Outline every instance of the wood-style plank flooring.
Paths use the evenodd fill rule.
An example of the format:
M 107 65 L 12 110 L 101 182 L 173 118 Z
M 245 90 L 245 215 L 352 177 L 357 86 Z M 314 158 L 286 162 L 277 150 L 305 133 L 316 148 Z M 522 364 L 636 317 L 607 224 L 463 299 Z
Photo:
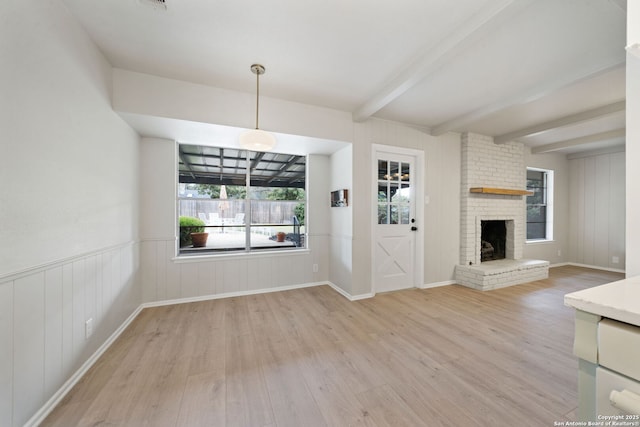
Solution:
M 485 292 L 454 285 L 424 290 L 399 291 L 352 303 L 327 286 L 145 309 L 47 418 L 43 426 L 279 426 L 553 426 L 555 421 L 573 420 L 577 402 L 577 360 L 572 354 L 573 310 L 562 305 L 564 294 L 622 278 L 620 274 L 575 267 L 553 267 L 547 280 Z

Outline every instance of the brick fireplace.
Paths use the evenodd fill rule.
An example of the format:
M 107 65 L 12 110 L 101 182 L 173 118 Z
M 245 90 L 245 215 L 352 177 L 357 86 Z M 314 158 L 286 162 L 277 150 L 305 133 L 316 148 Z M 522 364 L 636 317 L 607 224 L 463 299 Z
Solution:
M 462 137 L 461 218 L 460 264 L 456 268 L 456 281 L 460 284 L 482 290 L 488 290 L 541 279 L 548 277 L 548 261 L 522 259 L 526 235 L 525 196 L 521 194 L 526 188 L 526 169 L 524 161 L 524 145 L 516 142 L 495 145 L 491 137 L 466 132 Z M 488 249 L 482 238 L 483 222 L 504 221 L 506 230 L 504 241 L 504 259 L 482 261 L 483 244 L 486 253 Z

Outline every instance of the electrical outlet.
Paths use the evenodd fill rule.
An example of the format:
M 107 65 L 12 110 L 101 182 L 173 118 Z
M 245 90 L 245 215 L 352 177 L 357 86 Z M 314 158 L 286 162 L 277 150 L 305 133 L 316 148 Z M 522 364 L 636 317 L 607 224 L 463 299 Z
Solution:
M 319 268 L 318 264 L 313 264 L 313 265 L 312 269 L 314 273 L 317 273 L 319 269 Z
M 561 251 L 560 248 L 557 252 L 558 257 L 562 256 L 561 255 Z
M 614 264 L 618 264 L 619 262 L 619 257 L 615 256 L 613 256 L 612 259 L 612 263 Z
M 90 318 L 86 320 L 85 325 L 85 338 L 88 339 L 93 333 L 93 320 L 94 319 Z

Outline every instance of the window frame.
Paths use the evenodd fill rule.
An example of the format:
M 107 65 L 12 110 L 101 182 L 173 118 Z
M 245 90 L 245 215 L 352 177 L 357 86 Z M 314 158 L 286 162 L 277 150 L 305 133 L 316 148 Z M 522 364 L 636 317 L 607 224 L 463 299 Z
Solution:
M 251 173 L 252 167 L 245 167 L 246 193 L 244 199 L 238 199 L 245 205 L 246 220 L 242 226 L 244 237 L 244 246 L 240 249 L 227 248 L 213 249 L 202 248 L 201 250 L 182 251 L 180 239 L 176 239 L 175 256 L 174 261 L 188 262 L 192 260 L 221 257 L 253 257 L 261 255 L 304 253 L 309 251 L 308 233 L 309 183 L 308 154 L 294 154 L 298 157 L 304 157 L 304 199 L 297 202 L 304 204 L 304 224 L 299 234 L 302 239 L 302 245 L 298 240 L 298 244 L 290 247 L 252 247 L 251 232 L 252 227 L 262 227 L 262 224 L 252 224 L 252 217 L 251 213 L 252 201 L 257 200 L 251 198 Z M 180 220 L 181 212 L 180 201 L 186 199 L 179 194 L 179 186 L 184 183 L 180 181 L 180 166 L 181 162 L 180 155 L 177 155 L 175 165 L 176 187 L 174 192 L 176 215 L 175 225 L 176 236 L 180 236 Z M 273 151 L 265 152 L 254 151 L 238 148 L 230 148 L 245 153 L 246 164 L 250 165 L 253 160 L 252 156 L 269 155 L 276 155 L 295 156 L 291 153 Z M 223 150 L 227 150 L 231 147 L 204 144 L 176 142 L 176 152 L 180 150 L 181 145 L 205 147 Z M 294 227 L 294 223 L 289 224 L 278 224 L 287 227 Z M 255 186 L 252 188 L 266 188 L 261 186 Z M 285 188 L 296 188 L 294 187 L 281 187 Z M 202 198 L 206 201 L 210 199 Z
M 536 243 L 553 241 L 553 223 L 554 211 L 553 207 L 554 193 L 554 170 L 531 167 L 526 167 L 526 175 L 530 171 L 543 173 L 543 184 L 541 188 L 543 189 L 543 203 L 529 203 L 530 198 L 531 196 L 527 196 L 525 202 L 525 220 L 526 230 L 525 228 L 526 243 Z M 528 210 L 529 206 L 545 206 L 545 237 L 528 238 L 528 234 L 529 224 L 534 223 L 535 222 L 529 220 Z M 533 187 L 529 185 L 529 180 L 528 176 L 525 176 L 526 180 L 526 187 L 528 191 L 538 187 Z M 540 221 L 536 221 L 535 223 L 540 223 Z

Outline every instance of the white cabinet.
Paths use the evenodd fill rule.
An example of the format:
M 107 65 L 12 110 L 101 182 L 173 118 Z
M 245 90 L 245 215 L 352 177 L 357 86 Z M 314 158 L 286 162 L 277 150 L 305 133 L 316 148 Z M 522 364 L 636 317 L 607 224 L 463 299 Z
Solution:
M 565 304 L 576 309 L 574 353 L 579 359 L 578 385 L 579 398 L 578 417 L 580 421 L 597 422 L 612 420 L 630 422 L 622 425 L 640 426 L 640 276 L 565 295 Z
M 576 314 L 574 352 L 579 358 L 579 401 L 578 416 L 581 421 L 598 421 L 609 420 L 604 416 L 623 415 L 620 419 L 638 423 L 633 425 L 640 426 L 640 327 L 605 318 L 577 310 Z

